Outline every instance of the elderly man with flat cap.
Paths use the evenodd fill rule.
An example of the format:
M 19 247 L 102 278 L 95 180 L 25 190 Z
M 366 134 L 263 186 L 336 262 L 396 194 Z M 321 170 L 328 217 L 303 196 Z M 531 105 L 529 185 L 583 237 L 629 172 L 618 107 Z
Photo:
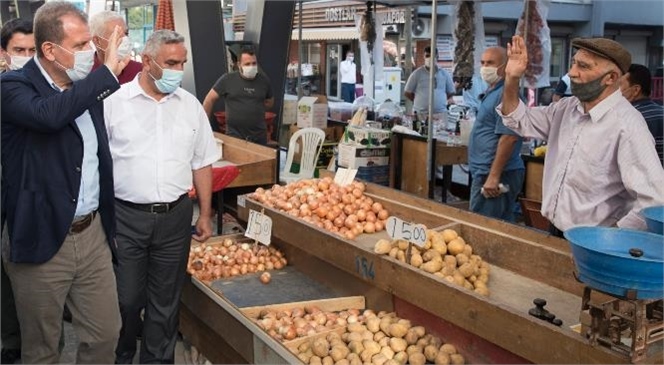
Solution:
M 646 225 L 639 213 L 645 207 L 664 204 L 664 173 L 658 157 L 653 139 L 642 116 L 622 95 L 619 87 L 621 76 L 628 71 L 632 57 L 623 46 L 612 40 L 601 38 L 577 38 L 572 41 L 572 47 L 578 49 L 573 58 L 569 72 L 572 96 L 545 107 L 527 108 L 518 98 L 519 82 L 527 67 L 528 57 L 523 37 L 514 36 L 508 47 L 508 59 L 502 103 L 496 108 L 505 125 L 523 136 L 546 140 L 549 146 L 544 165 L 542 213 L 551 223 L 550 232 L 560 237 L 564 231 L 577 226 L 617 226 L 622 228 L 645 229 Z

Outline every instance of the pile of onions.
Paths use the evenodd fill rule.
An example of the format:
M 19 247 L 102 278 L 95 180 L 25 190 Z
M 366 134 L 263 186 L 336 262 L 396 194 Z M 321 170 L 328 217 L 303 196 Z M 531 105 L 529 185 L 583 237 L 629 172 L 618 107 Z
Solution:
M 255 320 L 259 327 L 278 340 L 283 341 L 289 341 L 299 337 L 309 336 L 338 327 L 342 327 L 352 323 L 363 323 L 366 318 L 373 315 L 373 311 L 369 310 L 349 309 L 344 311 L 336 312 L 323 311 L 319 308 L 315 306 L 308 306 L 303 308 L 299 307 L 290 309 L 276 311 L 264 309 Z
M 220 244 L 212 244 L 208 245 L 204 243 L 191 247 L 187 268 L 187 272 L 200 280 L 206 281 L 210 281 L 222 278 L 227 278 L 252 273 L 281 269 L 287 265 L 287 261 L 283 254 L 273 247 L 244 243 L 240 244 L 235 242 L 231 239 L 227 238 Z
M 301 180 L 284 186 L 274 185 L 269 191 L 259 187 L 250 197 L 264 205 L 286 212 L 290 215 L 351 240 L 363 233 L 373 233 L 382 231 L 385 227 L 389 213 L 380 202 L 374 202 L 372 198 L 364 194 L 366 186 L 363 182 L 355 181 L 344 187 L 337 185 L 331 178 L 327 177 L 322 179 L 315 179 Z

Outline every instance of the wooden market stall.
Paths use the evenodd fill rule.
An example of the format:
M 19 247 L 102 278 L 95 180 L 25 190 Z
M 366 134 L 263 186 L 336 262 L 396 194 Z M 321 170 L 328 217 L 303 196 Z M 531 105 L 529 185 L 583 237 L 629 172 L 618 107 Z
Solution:
M 367 195 L 380 202 L 394 215 L 406 220 L 421 223 L 437 230 L 453 228 L 491 265 L 490 296 L 485 297 L 449 283 L 439 277 L 424 272 L 388 256 L 374 254 L 373 247 L 378 239 L 387 237 L 385 232 L 361 235 L 354 241 L 347 240 L 247 198 L 239 200 L 239 216 L 246 221 L 250 210 L 262 211 L 272 219 L 272 242 L 288 257 L 290 272 L 312 280 L 325 288 L 323 296 L 313 295 L 307 300 L 356 295 L 365 296 L 366 308 L 378 310 L 394 310 L 399 316 L 425 326 L 428 331 L 455 345 L 468 363 L 628 363 L 625 355 L 589 345 L 588 340 L 569 327 L 578 324 L 583 286 L 573 278 L 574 267 L 567 242 L 544 233 L 489 218 L 376 185 L 368 185 Z M 193 278 L 183 292 L 181 322 L 182 332 L 214 362 L 283 363 L 296 363 L 295 354 L 260 329 L 241 309 L 241 298 L 260 295 L 261 290 L 249 285 L 240 295 L 230 293 L 235 279 L 225 280 L 226 284 L 206 284 Z M 536 297 L 548 300 L 547 308 L 564 322 L 560 327 L 527 314 Z M 301 292 L 308 288 L 291 282 L 290 293 L 274 302 L 302 301 Z M 650 347 L 646 363 L 662 363 L 662 339 Z

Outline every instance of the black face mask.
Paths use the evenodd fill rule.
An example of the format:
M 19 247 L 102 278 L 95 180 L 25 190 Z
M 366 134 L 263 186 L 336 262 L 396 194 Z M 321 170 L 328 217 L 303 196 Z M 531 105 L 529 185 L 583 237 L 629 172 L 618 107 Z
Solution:
M 605 73 L 596 79 L 585 83 L 577 83 L 571 80 L 570 81 L 572 94 L 577 97 L 580 101 L 585 102 L 590 102 L 596 100 L 600 95 L 604 91 L 608 85 L 602 85 L 601 81 L 605 76 L 611 72 L 611 71 Z

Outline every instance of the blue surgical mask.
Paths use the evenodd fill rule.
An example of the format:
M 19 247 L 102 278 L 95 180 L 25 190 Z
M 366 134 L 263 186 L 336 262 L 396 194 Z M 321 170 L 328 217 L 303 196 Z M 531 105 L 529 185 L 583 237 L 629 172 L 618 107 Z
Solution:
M 165 69 L 160 66 L 152 60 L 151 61 L 158 67 L 162 70 L 162 75 L 160 79 L 157 79 L 149 73 L 149 75 L 155 80 L 155 85 L 160 92 L 166 94 L 170 94 L 176 91 L 180 85 L 182 81 L 183 77 L 183 71 L 169 69 Z
M 63 47 L 59 45 L 54 43 L 57 46 L 63 50 L 73 55 L 74 55 L 74 64 L 72 68 L 67 68 L 58 62 L 54 61 L 55 64 L 64 69 L 66 73 L 72 82 L 78 81 L 83 79 L 88 76 L 92 69 L 94 62 L 94 56 L 95 52 L 94 49 L 79 51 L 72 52 Z

